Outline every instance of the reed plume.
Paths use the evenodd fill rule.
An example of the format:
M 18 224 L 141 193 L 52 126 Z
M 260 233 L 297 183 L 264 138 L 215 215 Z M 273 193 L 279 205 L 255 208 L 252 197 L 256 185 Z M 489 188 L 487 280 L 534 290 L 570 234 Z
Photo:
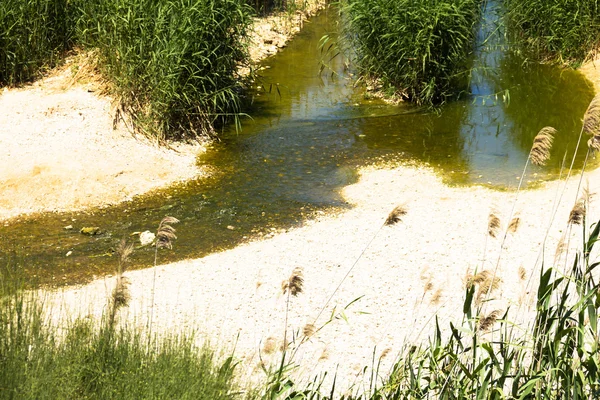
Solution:
M 529 157 L 531 161 L 534 165 L 543 166 L 550 157 L 550 152 L 554 138 L 557 132 L 553 127 L 548 126 L 541 129 L 534 139 L 533 145 L 531 149 Z
M 571 211 L 569 215 L 568 223 L 570 224 L 581 225 L 585 219 L 586 213 L 586 203 L 584 198 L 582 196 L 576 203 Z
M 560 258 L 562 254 L 566 251 L 567 247 L 567 240 L 566 242 L 565 234 L 563 234 L 560 239 L 555 252 L 554 262 L 556 265 L 556 263 Z
M 115 252 L 118 257 L 118 264 L 116 278 L 116 283 L 111 295 L 110 302 L 110 313 L 108 317 L 108 326 L 111 330 L 114 326 L 117 312 L 120 308 L 128 306 L 130 299 L 129 286 L 129 282 L 127 278 L 123 276 L 125 269 L 125 265 L 133 251 L 133 243 L 128 243 L 126 239 L 122 239 L 117 247 Z
M 524 281 L 526 278 L 527 273 L 525 268 L 521 265 L 519 268 L 518 273 L 519 279 L 522 281 Z
M 285 295 L 289 290 L 289 294 L 295 297 L 303 292 L 303 288 L 304 280 L 301 267 L 296 267 L 293 271 L 290 277 L 286 280 L 282 282 L 282 291 Z
M 158 228 L 157 235 L 156 246 L 159 248 L 165 248 L 172 249 L 172 243 L 177 237 L 175 234 L 176 230 L 172 226 L 172 224 L 180 223 L 178 219 L 170 216 L 165 216 L 161 221 Z
M 465 284 L 467 289 L 477 284 L 478 288 L 476 298 L 479 303 L 481 297 L 499 288 L 500 284 L 502 281 L 499 277 L 495 276 L 490 270 L 484 270 L 474 275 L 469 274 L 467 275 Z
M 266 354 L 271 354 L 275 351 L 277 346 L 277 342 L 276 338 L 272 337 L 268 337 L 265 342 L 263 348 L 263 352 Z
M 508 232 L 511 233 L 516 233 L 520 225 L 521 220 L 520 217 L 517 216 L 512 219 L 508 227 Z
M 175 234 L 176 230 L 171 225 L 181 222 L 177 218 L 170 216 L 165 216 L 160 222 L 157 231 L 154 253 L 154 260 L 151 301 L 150 316 L 149 314 L 148 326 L 149 333 L 152 331 L 153 321 L 155 293 L 156 281 L 156 274 L 158 259 L 158 248 L 165 248 L 172 249 L 172 243 L 177 237 Z M 148 337 L 150 343 L 151 334 L 149 334 Z
M 430 300 L 430 304 L 435 305 L 439 304 L 442 294 L 442 290 L 443 289 L 439 288 L 432 294 L 432 296 Z
M 492 275 L 490 271 L 488 270 L 484 270 L 476 274 L 472 274 L 469 272 L 467 273 L 465 285 L 466 285 L 466 288 L 470 288 L 472 286 L 476 284 L 479 284 L 487 279 Z
M 600 136 L 600 94 L 597 94 L 592 100 L 589 105 L 584 115 L 583 127 L 583 131 L 587 134 L 596 137 Z
M 498 289 L 502 281 L 499 277 L 495 276 L 488 276 L 488 277 L 482 281 L 479 286 L 476 297 L 479 302 L 482 297 L 493 291 Z
M 480 331 L 488 331 L 495 323 L 500 315 L 501 311 L 502 310 L 494 310 L 488 315 L 480 319 L 479 323 L 479 327 L 478 327 Z
M 391 211 L 386 220 L 384 224 L 387 225 L 393 225 L 401 221 L 401 217 L 407 214 L 406 206 L 402 205 L 398 205 Z
M 304 336 L 308 338 L 309 337 L 313 336 L 316 332 L 316 328 L 314 324 L 310 323 L 309 323 L 304 326 L 303 331 Z
M 490 237 L 496 238 L 498 233 L 499 233 L 501 222 L 495 210 L 492 210 L 489 215 L 488 218 L 488 233 Z

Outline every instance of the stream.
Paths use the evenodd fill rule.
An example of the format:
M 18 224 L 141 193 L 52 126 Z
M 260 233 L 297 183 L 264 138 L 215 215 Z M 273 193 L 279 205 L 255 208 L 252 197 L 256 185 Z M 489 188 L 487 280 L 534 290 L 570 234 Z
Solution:
M 120 239 L 136 231 L 154 230 L 165 214 L 180 218 L 174 250 L 159 252 L 159 263 L 197 257 L 230 248 L 253 238 L 265 237 L 296 226 L 320 213 L 349 207 L 339 193 L 342 188 L 357 181 L 358 167 L 381 164 L 425 163 L 433 167 L 448 185 L 483 185 L 502 190 L 516 187 L 535 135 L 544 126 L 551 125 L 559 131 L 548 166 L 530 168 L 524 184 L 534 187 L 537 182 L 557 178 L 565 153 L 569 161 L 577 143 L 582 117 L 594 93 L 591 84 L 578 72 L 525 62 L 523 58 L 507 50 L 502 31 L 496 26 L 495 2 L 489 1 L 477 34 L 470 91 L 464 98 L 444 105 L 440 111 L 421 109 L 409 104 L 388 105 L 379 100 L 367 99 L 363 88 L 354 86 L 351 74 L 342 56 L 327 62 L 327 68 L 321 71 L 322 54 L 317 46 L 321 37 L 327 33 L 335 39 L 337 16 L 332 10 L 313 18 L 285 49 L 262 64 L 261 76 L 249 91 L 254 101 L 240 132 L 232 128 L 222 133 L 220 141 L 198 157 L 198 163 L 215 172 L 210 176 L 170 187 L 110 208 L 73 213 L 51 213 L 14 219 L 0 226 L 0 265 L 21 265 L 28 276 L 43 284 L 60 284 L 84 282 L 114 271 L 117 263 L 113 251 Z M 153 248 L 137 248 L 132 257 L 133 268 L 151 267 L 154 257 Z M 93 237 L 80 234 L 79 228 L 99 226 L 102 233 Z M 581 168 L 585 148 L 576 157 L 575 168 Z M 63 228 L 72 224 L 73 230 Z

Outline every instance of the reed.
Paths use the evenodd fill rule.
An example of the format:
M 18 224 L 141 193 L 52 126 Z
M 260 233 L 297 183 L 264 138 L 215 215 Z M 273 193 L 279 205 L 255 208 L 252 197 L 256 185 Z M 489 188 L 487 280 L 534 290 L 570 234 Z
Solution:
M 234 378 L 235 364 L 230 357 L 220 357 L 212 350 L 204 346 L 197 346 L 192 333 L 176 332 L 148 342 L 145 336 L 124 324 L 122 328 L 100 321 L 84 319 L 63 323 L 59 326 L 49 322 L 44 316 L 52 312 L 38 295 L 23 290 L 24 284 L 22 266 L 16 264 L 0 267 L 0 399 L 146 399 L 233 399 L 242 397 Z M 111 296 L 111 301 L 119 299 Z
M 67 6 L 69 0 L 2 0 L 0 4 L 0 85 L 15 85 L 32 80 L 40 76 L 41 72 L 56 65 L 61 59 L 61 53 L 68 49 L 71 34 Z
M 481 0 L 343 0 L 341 9 L 346 41 L 355 53 L 355 64 L 361 77 L 366 80 L 375 79 L 379 81 L 387 95 L 396 95 L 419 104 L 429 104 L 440 103 L 457 96 L 467 88 L 470 73 L 469 56 L 472 52 L 474 40 L 474 27 L 480 12 Z
M 575 66 L 583 62 L 597 49 L 600 42 L 600 3 L 595 0 L 504 0 L 505 8 L 507 10 L 506 17 L 510 35 L 517 46 L 529 53 L 537 59 Z
M 72 0 L 72 6 L 78 15 L 74 29 L 78 42 L 88 49 L 97 48 L 102 72 L 112 81 L 121 111 L 132 119 L 136 131 L 162 142 L 168 139 L 193 139 L 199 136 L 215 134 L 215 128 L 239 114 L 242 109 L 242 82 L 236 71 L 249 61 L 245 41 L 250 20 L 250 8 L 241 0 L 126 0 L 120 1 L 98 0 Z

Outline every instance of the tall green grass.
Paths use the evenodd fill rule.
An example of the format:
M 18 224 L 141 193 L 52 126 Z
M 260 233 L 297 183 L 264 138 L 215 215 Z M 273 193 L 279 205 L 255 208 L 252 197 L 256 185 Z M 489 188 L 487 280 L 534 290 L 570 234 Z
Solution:
M 480 14 L 480 0 L 342 0 L 341 5 L 345 35 L 355 53 L 355 63 L 362 77 L 379 79 L 383 85 L 383 89 L 390 94 L 396 93 L 409 100 L 421 104 L 429 104 L 440 103 L 455 96 L 467 88 L 469 73 L 469 56 L 472 52 L 474 39 L 474 27 Z
M 96 50 L 99 55 L 99 66 L 120 102 L 120 111 L 132 119 L 135 130 L 158 140 L 195 138 L 200 135 L 214 133 L 214 128 L 242 112 L 242 78 L 237 72 L 249 62 L 246 39 L 252 10 L 243 0 L 5 0 L 0 3 L 0 85 L 15 85 L 35 78 L 43 68 L 55 65 L 65 51 L 77 46 L 86 50 Z
M 31 80 L 39 76 L 40 70 L 54 66 L 61 59 L 61 53 L 68 48 L 69 36 L 69 19 L 67 13 L 67 0 L 1 0 L 0 5 L 0 85 L 14 85 Z
M 132 118 L 138 130 L 161 141 L 170 138 L 187 138 L 202 134 L 212 133 L 215 125 L 241 112 L 241 81 L 236 71 L 248 61 L 245 40 L 250 20 L 250 8 L 241 0 L 75 0 L 72 5 L 77 11 L 75 34 L 79 43 L 88 48 L 98 48 L 100 56 L 100 66 L 105 75 L 113 82 L 123 110 Z
M 596 0 L 504 0 L 507 13 L 506 15 L 511 35 L 519 45 L 538 59 L 572 65 L 577 65 L 584 61 L 600 44 L 600 1 Z
M 158 337 L 140 333 L 126 324 L 117 324 L 119 310 L 127 306 L 128 298 L 124 264 L 133 247 L 122 242 L 117 251 L 119 255 L 118 280 L 112 295 L 107 300 L 106 314 L 101 321 L 86 318 L 59 322 L 50 320 L 53 309 L 45 304 L 43 295 L 23 290 L 26 282 L 22 278 L 24 274 L 18 262 L 13 261 L 0 269 L 0 399 L 229 399 L 240 398 L 242 393 L 234 380 L 235 363 L 231 357 L 219 357 L 209 346 L 197 347 L 193 334 L 174 332 Z

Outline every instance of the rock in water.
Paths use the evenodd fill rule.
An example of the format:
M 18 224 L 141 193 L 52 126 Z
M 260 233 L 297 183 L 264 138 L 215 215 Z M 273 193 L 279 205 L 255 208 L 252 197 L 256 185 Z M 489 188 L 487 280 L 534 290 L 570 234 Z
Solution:
M 91 236 L 98 235 L 102 232 L 101 231 L 99 227 L 83 227 L 82 229 L 81 227 L 80 233 Z
M 144 231 L 139 234 L 139 239 L 142 246 L 145 246 L 150 244 L 153 242 L 155 238 L 155 234 L 149 231 Z

